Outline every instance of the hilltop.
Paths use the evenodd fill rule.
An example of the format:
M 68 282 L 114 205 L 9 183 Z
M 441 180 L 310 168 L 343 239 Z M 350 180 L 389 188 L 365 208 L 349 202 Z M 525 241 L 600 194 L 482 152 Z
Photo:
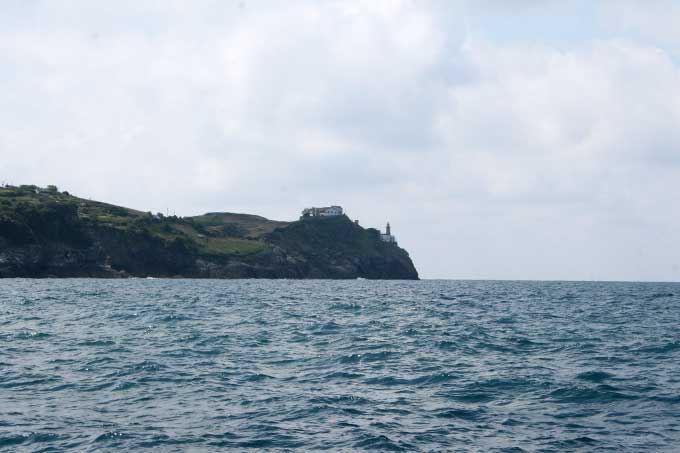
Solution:
M 54 187 L 0 187 L 0 277 L 132 277 L 243 278 L 335 278 L 418 279 L 418 274 L 406 251 L 393 244 L 381 241 L 378 230 L 362 228 L 343 215 L 332 218 L 308 218 L 292 222 L 273 221 L 257 215 L 217 212 L 191 217 L 164 216 L 73 196 Z

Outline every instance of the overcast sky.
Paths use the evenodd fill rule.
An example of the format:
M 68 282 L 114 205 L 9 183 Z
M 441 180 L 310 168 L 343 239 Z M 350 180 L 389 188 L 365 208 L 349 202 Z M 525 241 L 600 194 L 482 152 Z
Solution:
M 680 1 L 607 1 L 493 0 L 455 1 L 258 1 L 196 0 L 178 1 L 4 0 L 0 17 L 0 180 L 17 184 L 54 184 L 74 194 L 141 209 L 191 215 L 212 211 L 248 212 L 282 220 L 295 220 L 304 206 L 340 204 L 364 226 L 382 227 L 388 219 L 400 244 L 409 251 L 423 278 L 679 280 L 680 272 Z

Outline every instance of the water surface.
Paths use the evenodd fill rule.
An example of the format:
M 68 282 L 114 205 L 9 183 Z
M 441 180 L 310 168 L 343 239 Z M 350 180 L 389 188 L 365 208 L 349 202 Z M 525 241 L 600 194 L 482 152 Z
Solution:
M 438 281 L 402 282 L 372 281 L 266 281 L 130 280 L 0 280 L 0 451 L 117 451 L 202 452 L 236 449 L 278 450 L 508 451 L 677 451 L 680 447 L 680 285 L 644 283 L 490 282 Z

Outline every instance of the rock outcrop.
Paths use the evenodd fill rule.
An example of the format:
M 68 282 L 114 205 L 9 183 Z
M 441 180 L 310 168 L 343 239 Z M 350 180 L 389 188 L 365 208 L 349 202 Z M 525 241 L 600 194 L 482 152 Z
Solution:
M 214 213 L 189 218 L 165 217 L 78 198 L 50 189 L 43 189 L 32 186 L 0 188 L 0 277 L 140 277 L 243 278 L 418 279 L 418 274 L 407 252 L 395 244 L 381 241 L 378 230 L 361 228 L 343 215 L 332 218 L 308 218 L 293 222 L 278 222 L 246 214 Z

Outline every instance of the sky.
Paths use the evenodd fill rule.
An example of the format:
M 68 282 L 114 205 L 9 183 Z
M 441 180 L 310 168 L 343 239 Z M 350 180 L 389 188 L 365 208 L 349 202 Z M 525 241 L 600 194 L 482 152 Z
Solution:
M 4 0 L 0 17 L 0 183 L 56 185 L 72 194 L 143 210 L 188 216 L 213 211 L 247 212 L 279 220 L 295 220 L 304 207 L 339 204 L 364 226 L 382 228 L 388 220 L 401 246 L 408 250 L 423 278 L 670 281 L 680 280 L 680 2 L 672 0 L 561 1 L 541 0 L 250 1 L 206 0 L 176 1 Z

